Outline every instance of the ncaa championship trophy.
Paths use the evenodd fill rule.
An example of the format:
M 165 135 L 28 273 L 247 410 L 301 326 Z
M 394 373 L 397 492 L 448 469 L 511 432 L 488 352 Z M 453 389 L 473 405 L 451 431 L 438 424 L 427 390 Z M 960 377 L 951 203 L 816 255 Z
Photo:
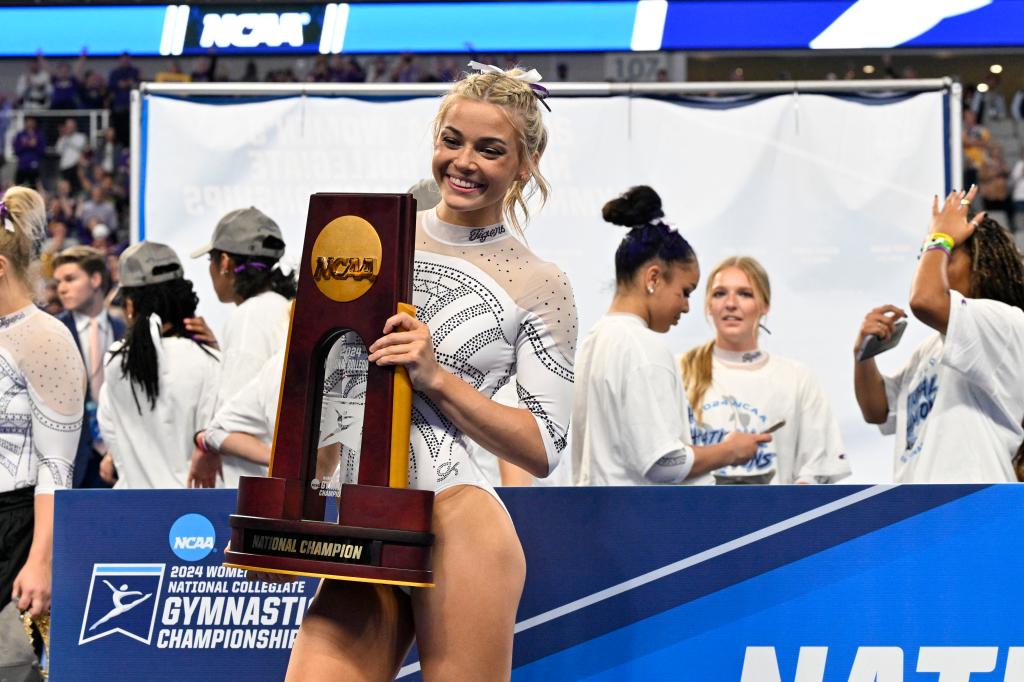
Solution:
M 311 196 L 296 299 L 293 310 L 268 477 L 242 477 L 239 486 L 236 513 L 230 517 L 231 541 L 224 565 L 258 571 L 415 586 L 432 586 L 430 562 L 433 492 L 407 489 L 412 390 L 404 368 L 380 367 L 366 362 L 366 347 L 381 336 L 386 320 L 398 311 L 416 314 L 411 304 L 416 203 L 410 194 L 315 194 Z M 339 494 L 335 476 L 343 477 L 346 458 L 359 448 L 358 484 L 340 485 L 337 522 L 324 521 L 326 496 Z

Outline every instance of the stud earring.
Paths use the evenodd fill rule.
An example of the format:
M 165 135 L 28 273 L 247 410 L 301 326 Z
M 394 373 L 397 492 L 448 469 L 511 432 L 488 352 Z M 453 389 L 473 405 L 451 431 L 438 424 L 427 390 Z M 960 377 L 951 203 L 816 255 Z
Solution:
M 648 286 L 647 289 L 648 294 L 653 294 L 654 292 L 654 288 L 650 286 Z

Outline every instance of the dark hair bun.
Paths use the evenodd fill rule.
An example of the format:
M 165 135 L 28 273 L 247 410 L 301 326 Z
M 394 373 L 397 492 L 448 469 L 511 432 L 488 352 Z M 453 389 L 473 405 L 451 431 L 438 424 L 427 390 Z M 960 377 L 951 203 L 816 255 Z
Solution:
M 642 185 L 633 187 L 618 197 L 607 202 L 602 209 L 602 216 L 605 221 L 618 225 L 631 227 L 648 224 L 657 218 L 663 217 L 662 204 L 660 197 L 651 187 Z

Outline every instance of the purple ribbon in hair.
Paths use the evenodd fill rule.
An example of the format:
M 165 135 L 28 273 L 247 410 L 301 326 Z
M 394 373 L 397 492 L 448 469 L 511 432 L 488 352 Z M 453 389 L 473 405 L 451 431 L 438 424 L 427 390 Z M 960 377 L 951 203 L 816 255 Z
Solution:
M 535 96 L 548 112 L 551 112 L 551 108 L 545 101 L 549 94 L 548 88 L 536 83 L 530 83 L 529 86 Z
M 233 271 L 236 274 L 248 269 L 267 270 L 269 266 L 267 264 L 259 262 L 250 262 L 235 267 Z

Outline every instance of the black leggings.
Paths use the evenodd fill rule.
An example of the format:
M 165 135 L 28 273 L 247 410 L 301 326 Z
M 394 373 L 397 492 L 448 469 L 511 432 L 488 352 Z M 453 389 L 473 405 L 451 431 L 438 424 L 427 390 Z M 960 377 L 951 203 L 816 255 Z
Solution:
M 34 487 L 28 487 L 0 494 L 0 599 L 5 603 L 10 600 L 14 580 L 26 561 L 31 547 L 34 524 Z

